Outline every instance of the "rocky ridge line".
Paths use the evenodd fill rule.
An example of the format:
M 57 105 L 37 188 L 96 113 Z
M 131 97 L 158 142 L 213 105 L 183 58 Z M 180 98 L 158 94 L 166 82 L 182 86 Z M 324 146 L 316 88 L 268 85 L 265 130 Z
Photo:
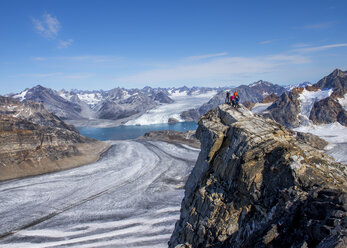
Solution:
M 100 142 L 83 136 L 72 126 L 66 124 L 56 116 L 45 109 L 43 104 L 32 102 L 23 103 L 13 99 L 0 96 L 0 181 L 4 180 L 62 170 L 90 163 L 95 162 L 99 157 L 110 145 L 104 142 Z
M 209 112 L 200 119 L 197 135 L 201 143 L 201 151 L 196 164 L 185 186 L 185 196 L 182 203 L 180 220 L 176 223 L 175 230 L 169 242 L 169 247 L 345 247 L 347 232 L 346 214 L 347 204 L 347 171 L 344 165 L 336 162 L 321 151 L 306 143 L 306 139 L 274 121 L 253 115 L 249 110 L 243 107 L 236 109 L 224 104 Z

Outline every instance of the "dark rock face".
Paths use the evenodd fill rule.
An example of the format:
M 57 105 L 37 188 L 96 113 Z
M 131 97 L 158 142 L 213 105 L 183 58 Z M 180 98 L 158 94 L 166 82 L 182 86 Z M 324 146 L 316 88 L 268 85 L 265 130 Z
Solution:
M 342 97 L 347 93 L 347 72 L 336 69 L 330 74 L 322 79 L 313 86 L 315 87 L 325 89 L 333 89 L 333 92 L 331 96 L 315 103 L 310 113 L 310 119 L 316 124 L 325 124 L 334 122 L 338 122 L 343 125 L 347 126 L 347 113 L 345 109 L 338 103 L 337 98 Z
M 163 92 L 158 92 L 160 93 L 155 94 L 154 100 L 159 102 L 162 103 L 173 103 L 174 101 Z
M 224 104 L 209 112 L 200 119 L 197 135 L 201 142 L 201 151 L 197 162 L 185 186 L 185 196 L 182 203 L 180 220 L 176 223 L 175 230 L 169 242 L 169 247 L 345 247 L 347 232 L 346 214 L 347 206 L 347 174 L 346 167 L 314 148 L 294 132 L 273 121 L 254 115 L 244 107 L 236 109 Z
M 184 120 L 189 121 L 193 121 L 197 120 L 201 116 L 199 110 L 197 109 L 190 109 L 186 111 L 185 111 L 180 114 L 180 117 Z
M 180 122 L 176 119 L 171 117 L 168 119 L 168 123 L 170 124 L 174 124 L 178 122 Z
M 33 101 L 43 103 L 45 107 L 48 111 L 53 112 L 61 118 L 64 119 L 81 118 L 81 107 L 77 104 L 69 101 L 59 96 L 56 92 L 51 89 L 43 87 L 39 85 L 27 91 L 27 93 L 24 101 Z
M 330 88 L 337 89 L 342 89 L 347 90 L 347 72 L 339 69 L 335 69 L 333 72 L 319 81 L 313 86 L 315 86 L 321 89 L 332 89 Z
M 152 108 L 157 105 L 154 101 L 147 96 L 142 94 L 137 94 L 126 99 L 118 101 L 114 101 L 108 100 L 103 102 L 102 106 L 98 109 L 97 114 L 98 118 L 103 119 L 110 119 L 114 120 L 121 119 L 137 114 L 141 113 Z
M 283 93 L 273 104 L 268 107 L 267 111 L 268 112 L 264 114 L 264 117 L 270 118 L 287 127 L 295 127 L 299 126 L 300 122 L 298 118 L 298 114 L 300 113 L 300 102 L 298 99 L 299 95 L 296 91 L 292 91 L 287 94 L 288 93 Z
M 331 97 L 329 97 L 315 103 L 310 113 L 310 120 L 312 120 L 314 124 L 325 124 L 334 122 L 338 122 L 343 125 L 347 126 L 347 111 L 343 109 L 343 107 L 336 101 Z

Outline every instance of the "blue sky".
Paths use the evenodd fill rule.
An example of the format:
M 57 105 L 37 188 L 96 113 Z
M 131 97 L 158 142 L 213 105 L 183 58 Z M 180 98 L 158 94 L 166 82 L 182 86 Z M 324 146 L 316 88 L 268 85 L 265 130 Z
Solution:
M 154 87 L 189 86 L 218 86 L 246 84 L 262 79 L 279 84 L 289 84 L 307 81 L 315 82 L 336 68 L 347 70 L 347 0 L 307 1 L 259 1 L 178 0 L 174 1 L 164 0 L 131 0 L 99 1 L 29 0 L 0 0 L 0 94 L 19 91 L 38 84 L 56 89 L 110 89 L 118 86 L 128 88 L 141 88 L 147 85 Z

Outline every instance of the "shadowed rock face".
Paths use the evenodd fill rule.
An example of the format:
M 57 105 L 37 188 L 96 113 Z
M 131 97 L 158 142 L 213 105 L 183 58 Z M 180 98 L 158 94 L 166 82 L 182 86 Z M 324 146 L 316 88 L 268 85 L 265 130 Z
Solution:
M 330 88 L 337 89 L 342 89 L 347 90 L 347 72 L 339 69 L 335 69 L 332 73 L 322 79 L 315 84 L 314 86 L 322 89 L 332 89 Z
M 313 122 L 315 124 L 325 124 L 334 122 L 338 122 L 343 125 L 347 126 L 347 111 L 343 109 L 343 107 L 336 101 L 331 97 L 329 97 L 315 103 L 310 113 L 310 118 Z
M 300 119 L 299 121 L 298 115 L 300 112 L 300 102 L 298 99 L 299 95 L 296 91 L 292 91 L 288 93 L 283 93 L 273 104 L 268 107 L 267 111 L 264 115 L 265 117 L 270 118 L 288 127 L 296 127 L 300 125 Z
M 347 168 L 304 141 L 313 137 L 303 137 L 273 121 L 254 115 L 244 107 L 236 109 L 224 104 L 212 110 L 200 119 L 197 135 L 201 143 L 201 151 L 196 164 L 185 186 L 185 196 L 182 204 L 180 220 L 176 223 L 175 230 L 169 242 L 169 247 L 343 247 L 346 238 L 347 178 Z

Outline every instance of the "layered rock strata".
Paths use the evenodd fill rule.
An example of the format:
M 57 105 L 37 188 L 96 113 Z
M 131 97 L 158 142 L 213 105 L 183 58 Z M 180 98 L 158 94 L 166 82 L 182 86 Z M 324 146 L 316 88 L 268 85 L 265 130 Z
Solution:
M 188 145 L 195 148 L 200 148 L 200 141 L 196 138 L 195 131 L 191 130 L 184 132 L 175 131 L 171 130 L 163 130 L 161 131 L 153 131 L 145 133 L 144 135 L 138 138 L 139 140 L 146 139 L 144 140 L 162 141 L 170 143 L 183 144 Z
M 306 140 L 314 138 L 300 135 L 271 120 L 254 115 L 247 109 L 243 107 L 236 109 L 224 104 L 209 112 L 200 119 L 197 135 L 201 142 L 201 151 L 196 164 L 185 186 L 185 196 L 182 203 L 180 220 L 177 222 L 168 247 L 345 247 L 346 242 L 347 174 L 346 167 L 310 145 Z
M 56 116 L 45 109 L 42 104 L 32 102 L 24 103 L 5 97 L 0 97 L 0 180 L 4 180 L 56 171 L 94 162 L 98 159 L 101 154 L 111 145 L 84 137 L 72 126 L 66 124 Z

